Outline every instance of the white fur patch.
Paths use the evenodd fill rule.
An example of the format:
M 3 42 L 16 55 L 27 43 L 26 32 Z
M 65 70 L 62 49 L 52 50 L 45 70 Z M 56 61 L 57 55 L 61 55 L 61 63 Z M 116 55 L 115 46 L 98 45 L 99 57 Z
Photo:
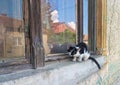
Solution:
M 80 55 L 79 51 L 76 51 L 78 52 L 74 55 L 72 56 L 76 57 L 79 57 Z
M 84 61 L 85 60 L 86 60 L 90 57 L 90 53 L 86 52 L 83 54 Z

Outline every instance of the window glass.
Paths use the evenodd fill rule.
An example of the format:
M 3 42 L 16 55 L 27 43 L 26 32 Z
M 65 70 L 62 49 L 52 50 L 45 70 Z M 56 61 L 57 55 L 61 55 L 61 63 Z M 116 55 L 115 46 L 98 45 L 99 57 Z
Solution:
M 83 0 L 83 40 L 87 45 L 88 43 L 88 0 Z
M 18 58 L 24 58 L 25 54 L 25 46 L 24 31 L 23 19 L 22 10 L 22 0 L 0 0 L 0 63 L 6 62 L 4 61 L 7 60 L 12 60 Z
M 41 0 L 42 4 L 41 2 L 42 11 L 41 9 L 42 16 L 42 20 L 43 36 L 43 42 L 46 54 L 64 53 L 68 52 L 67 51 L 67 47 L 72 44 L 75 44 L 76 40 L 76 0 Z

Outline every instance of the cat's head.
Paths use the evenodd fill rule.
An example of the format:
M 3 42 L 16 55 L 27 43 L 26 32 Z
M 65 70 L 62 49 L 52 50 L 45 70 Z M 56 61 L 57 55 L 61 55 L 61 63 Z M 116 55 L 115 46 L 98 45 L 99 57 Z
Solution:
M 79 53 L 80 49 L 81 48 L 74 46 L 76 47 L 70 46 L 67 51 L 68 51 L 69 56 L 74 57 L 74 56 L 79 57 L 80 55 L 80 51 Z

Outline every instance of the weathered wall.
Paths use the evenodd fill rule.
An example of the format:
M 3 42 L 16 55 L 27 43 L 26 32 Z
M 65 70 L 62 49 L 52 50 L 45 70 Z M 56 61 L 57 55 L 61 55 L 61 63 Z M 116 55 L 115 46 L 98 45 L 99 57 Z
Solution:
M 4 45 L 5 43 L 4 57 L 4 58 L 7 57 L 7 58 L 12 57 L 24 57 L 25 55 L 25 46 L 24 33 L 22 32 L 7 32 L 5 35 L 5 41 Z
M 120 0 L 107 0 L 107 44 L 108 54 L 109 70 L 109 78 L 110 82 L 109 80 L 110 83 L 114 82 L 117 78 L 120 78 L 120 71 L 119 73 L 120 67 L 120 37 L 119 39 L 120 33 Z
M 0 31 L 0 56 L 1 54 L 0 58 L 4 58 L 19 57 L 24 57 L 25 55 L 25 46 L 24 33 L 22 32 L 6 32 L 5 34 L 5 30 L 2 29 L 5 29 L 4 26 L 1 25 L 0 28 L 1 26 Z
M 111 63 L 115 61 L 118 61 L 120 59 L 119 55 L 120 57 L 120 52 L 119 54 L 120 50 L 120 37 L 119 39 L 120 33 L 120 4 L 119 6 L 120 2 L 119 0 L 108 0 L 107 3 L 107 40 L 108 54 L 109 60 Z
M 81 82 L 81 81 L 77 84 L 80 85 L 113 85 L 117 82 L 115 81 L 120 81 L 120 37 L 119 39 L 120 33 L 120 0 L 107 0 L 107 16 L 103 16 L 106 18 L 103 20 L 107 20 L 107 35 L 106 37 L 107 41 L 106 39 L 107 45 L 107 55 L 106 57 L 107 61 L 102 70 L 95 74 L 94 74 L 88 78 Z M 120 85 L 119 83 L 118 85 Z

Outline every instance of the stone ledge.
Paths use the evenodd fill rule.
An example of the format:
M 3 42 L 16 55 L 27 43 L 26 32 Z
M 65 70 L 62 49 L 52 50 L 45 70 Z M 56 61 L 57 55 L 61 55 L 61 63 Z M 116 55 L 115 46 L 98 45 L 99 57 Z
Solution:
M 39 84 L 44 85 L 76 85 L 77 82 L 82 79 L 87 77 L 88 76 L 89 76 L 94 73 L 95 73 L 99 70 L 96 65 L 95 63 L 90 60 L 83 62 L 73 62 L 69 61 L 69 62 L 56 63 L 48 65 L 42 68 L 36 69 L 30 69 L 26 70 L 13 73 L 9 74 L 0 75 L 0 85 L 41 85 Z M 105 58 L 102 56 L 98 56 L 100 57 L 96 57 L 97 61 L 99 62 L 101 66 L 103 66 L 105 62 Z

